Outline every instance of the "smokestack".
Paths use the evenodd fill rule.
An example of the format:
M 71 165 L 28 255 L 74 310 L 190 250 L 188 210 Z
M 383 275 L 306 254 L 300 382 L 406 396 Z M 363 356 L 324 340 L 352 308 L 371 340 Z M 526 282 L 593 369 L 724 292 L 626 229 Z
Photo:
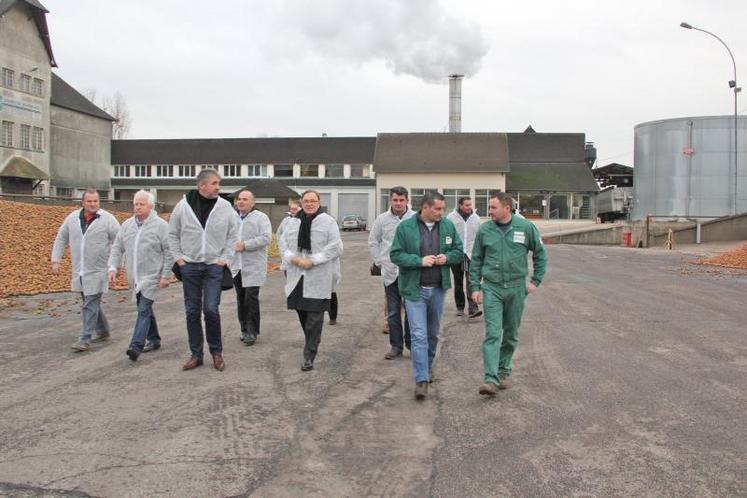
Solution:
M 449 75 L 449 133 L 461 133 L 461 83 L 464 75 L 457 74 Z

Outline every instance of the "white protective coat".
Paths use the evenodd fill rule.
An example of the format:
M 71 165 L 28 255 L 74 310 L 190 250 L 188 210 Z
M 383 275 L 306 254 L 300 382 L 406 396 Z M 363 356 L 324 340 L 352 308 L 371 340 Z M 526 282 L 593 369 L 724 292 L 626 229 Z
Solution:
M 71 250 L 72 268 L 71 291 L 76 292 L 81 292 L 85 295 L 93 295 L 108 292 L 108 263 L 111 247 L 121 227 L 114 216 L 100 208 L 96 213 L 100 216 L 90 223 L 84 235 L 80 225 L 80 209 L 69 214 L 59 229 L 54 244 L 51 257 L 52 263 L 59 263 L 64 255 L 65 248 L 68 244 Z
M 476 236 L 481 224 L 479 216 L 473 212 L 466 221 L 464 219 L 456 209 L 450 213 L 447 217 L 455 226 L 457 232 L 462 240 L 463 251 L 466 256 L 471 259 L 472 251 L 475 239 Z
M 219 197 L 209 215 L 204 230 L 192 207 L 187 203 L 186 196 L 174 207 L 169 224 L 169 243 L 172 254 L 175 260 L 182 259 L 187 262 L 214 264 L 220 260 L 230 265 L 235 253 L 235 244 L 237 240 L 237 228 L 235 211 L 229 202 Z
M 369 235 L 368 243 L 370 256 L 375 264 L 380 266 L 382 279 L 385 286 L 392 284 L 397 278 L 399 271 L 398 267 L 391 262 L 389 253 L 398 226 L 400 222 L 414 215 L 416 212 L 409 208 L 401 218 L 391 213 L 391 209 L 379 215 L 376 219 Z
M 109 271 L 115 271 L 125 263 L 129 286 L 132 291 L 132 297 L 134 302 L 138 292 L 147 299 L 154 300 L 158 289 L 158 284 L 161 277 L 169 279 L 173 276 L 171 269 L 174 262 L 168 243 L 168 223 L 159 217 L 155 211 L 152 212 L 139 228 L 134 216 L 123 223 L 120 231 L 115 240 L 109 262 Z
M 237 212 L 236 217 L 238 228 L 238 240 L 244 242 L 245 248 L 242 252 L 236 251 L 231 267 L 232 273 L 234 277 L 241 271 L 242 287 L 261 287 L 265 282 L 267 274 L 268 247 L 272 239 L 272 228 L 268 215 L 255 209 L 242 220 Z
M 285 288 L 286 297 L 290 295 L 297 285 L 301 277 L 304 276 L 303 297 L 318 299 L 329 299 L 333 288 L 336 270 L 335 259 L 341 257 L 343 251 L 343 247 L 337 223 L 331 216 L 325 213 L 321 213 L 315 217 L 311 225 L 311 253 L 298 251 L 298 235 L 301 223 L 299 218 L 291 218 L 285 228 L 279 241 L 279 246 L 283 260 L 286 264 L 287 278 Z M 292 257 L 311 258 L 313 265 L 308 271 L 290 263 Z

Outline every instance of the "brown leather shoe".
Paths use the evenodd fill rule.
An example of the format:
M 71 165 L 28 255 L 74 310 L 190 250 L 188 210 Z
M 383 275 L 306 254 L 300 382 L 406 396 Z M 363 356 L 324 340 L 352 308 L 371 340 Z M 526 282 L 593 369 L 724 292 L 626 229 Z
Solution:
M 203 365 L 203 361 L 201 357 L 193 356 L 182 366 L 183 371 L 184 370 L 191 370 Z
M 221 353 L 212 354 L 214 368 L 219 371 L 223 371 L 225 367 L 225 363 Z
M 499 387 L 495 384 L 491 382 L 484 382 L 479 389 L 479 395 L 495 396 L 497 394 Z
M 505 390 L 510 388 L 512 384 L 512 382 L 509 377 L 509 375 L 504 373 L 500 373 L 499 375 L 499 379 L 500 383 L 498 387 L 498 389 Z

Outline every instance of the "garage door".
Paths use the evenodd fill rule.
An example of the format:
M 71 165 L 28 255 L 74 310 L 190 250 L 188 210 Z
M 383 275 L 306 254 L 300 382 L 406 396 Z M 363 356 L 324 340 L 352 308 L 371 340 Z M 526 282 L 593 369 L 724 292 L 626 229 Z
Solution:
M 320 194 L 320 202 L 322 209 L 323 207 L 323 212 L 330 213 L 331 201 L 331 194 L 327 193 L 324 193 Z
M 338 194 L 338 219 L 342 220 L 345 215 L 358 215 L 364 218 L 368 218 L 368 193 L 364 193 L 360 194 Z

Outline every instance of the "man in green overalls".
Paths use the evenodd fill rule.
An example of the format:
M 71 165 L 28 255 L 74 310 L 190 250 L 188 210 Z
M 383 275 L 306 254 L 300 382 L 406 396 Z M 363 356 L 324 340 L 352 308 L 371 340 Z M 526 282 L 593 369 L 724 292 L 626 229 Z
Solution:
M 484 382 L 478 390 L 481 395 L 496 395 L 498 389 L 507 389 L 510 385 L 509 377 L 512 369 L 512 358 L 518 343 L 518 334 L 526 296 L 535 291 L 542 281 L 546 270 L 547 258 L 540 234 L 535 225 L 523 218 L 512 216 L 513 199 L 507 193 L 499 192 L 489 199 L 489 214 L 492 221 L 481 224 L 474 243 L 470 273 L 470 282 L 475 303 L 484 303 L 484 310 L 486 334 L 483 344 L 483 355 L 485 375 Z M 530 282 L 526 281 L 528 273 L 527 252 L 532 251 L 534 272 Z

